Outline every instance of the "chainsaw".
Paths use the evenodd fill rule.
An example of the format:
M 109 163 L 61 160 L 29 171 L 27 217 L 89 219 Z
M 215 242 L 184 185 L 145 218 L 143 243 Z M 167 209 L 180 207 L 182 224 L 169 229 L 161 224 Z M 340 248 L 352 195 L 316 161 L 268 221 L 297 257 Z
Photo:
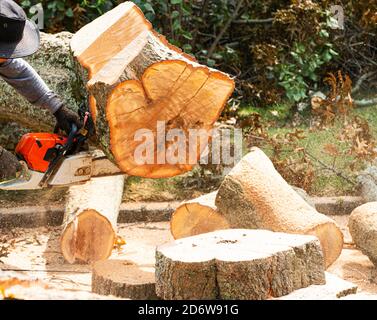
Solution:
M 76 125 L 72 125 L 71 130 L 68 136 L 63 135 L 54 130 L 54 133 L 30 133 L 26 134 L 22 137 L 17 145 L 15 152 L 20 162 L 22 169 L 20 176 L 12 180 L 0 183 L 0 189 L 5 190 L 30 190 L 41 189 L 51 187 L 61 187 L 84 183 L 94 177 L 101 177 L 117 175 L 123 175 L 119 168 L 108 159 L 102 151 L 98 150 L 90 150 L 88 146 L 88 139 L 95 133 L 94 124 L 86 107 L 82 105 L 79 110 L 80 117 L 83 122 L 83 126 L 79 131 Z

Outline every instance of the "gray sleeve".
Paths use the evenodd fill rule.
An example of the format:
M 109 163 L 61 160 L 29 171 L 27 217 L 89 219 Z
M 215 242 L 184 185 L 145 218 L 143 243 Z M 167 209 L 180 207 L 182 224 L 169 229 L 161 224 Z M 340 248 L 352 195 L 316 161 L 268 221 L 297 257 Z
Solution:
M 0 76 L 20 94 L 26 98 L 31 104 L 50 110 L 53 114 L 61 107 L 63 103 L 55 93 L 50 90 L 46 84 L 34 69 L 23 59 L 13 59 L 0 64 Z

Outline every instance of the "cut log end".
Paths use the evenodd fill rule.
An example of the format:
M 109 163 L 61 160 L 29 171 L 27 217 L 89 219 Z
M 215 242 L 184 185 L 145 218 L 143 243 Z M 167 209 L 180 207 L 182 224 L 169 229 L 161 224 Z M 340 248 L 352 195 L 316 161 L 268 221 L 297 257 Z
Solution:
M 95 261 L 107 259 L 111 254 L 114 244 L 116 235 L 110 222 L 103 216 L 94 210 L 87 210 L 82 212 L 79 216 L 66 227 L 61 238 L 61 247 L 64 258 L 70 263 L 90 263 Z
M 192 170 L 192 160 L 197 161 L 207 145 L 197 141 L 193 144 L 188 134 L 190 129 L 203 129 L 209 132 L 222 111 L 234 88 L 233 81 L 221 73 L 211 72 L 206 68 L 193 66 L 183 61 L 175 60 L 155 63 L 146 70 L 141 81 L 133 80 L 126 81 L 117 86 L 110 95 L 106 108 L 106 116 L 110 127 L 111 150 L 117 163 L 122 170 L 130 175 L 154 178 L 164 178 L 178 175 Z M 171 129 L 180 130 L 181 135 L 178 141 L 171 142 L 159 141 L 160 134 L 168 133 Z M 178 146 L 186 151 L 181 157 L 180 150 L 172 150 L 171 148 Z M 195 150 L 195 159 L 190 159 L 190 150 Z M 202 113 L 205 107 L 206 112 Z
M 306 233 L 308 235 L 314 235 L 319 239 L 323 253 L 325 262 L 326 269 L 334 263 L 338 258 L 343 248 L 344 237 L 342 232 L 336 225 L 336 224 L 332 222 L 321 224 Z
M 214 193 L 208 194 L 193 200 L 182 203 L 176 210 L 173 215 L 170 224 L 170 228 L 174 239 L 178 239 L 215 231 L 229 228 L 229 224 L 225 218 L 220 214 L 218 212 L 214 203 L 217 192 Z

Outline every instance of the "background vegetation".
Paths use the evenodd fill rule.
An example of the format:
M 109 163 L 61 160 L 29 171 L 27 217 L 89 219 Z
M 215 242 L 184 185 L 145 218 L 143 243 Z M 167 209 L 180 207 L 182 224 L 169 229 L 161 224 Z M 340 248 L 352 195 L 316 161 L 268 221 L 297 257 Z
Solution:
M 375 115 L 377 75 L 377 2 L 373 0 L 317 0 L 134 0 L 157 30 L 164 35 L 173 43 L 196 57 L 201 62 L 232 74 L 237 82 L 237 89 L 222 117 L 222 121 L 244 127 L 248 145 L 258 145 L 269 153 L 278 169 L 289 182 L 316 194 L 340 194 L 357 192 L 356 174 L 375 158 L 377 119 Z M 32 5 L 42 2 L 45 9 L 45 31 L 54 33 L 65 30 L 73 32 L 123 1 L 90 0 L 21 0 L 20 4 L 28 11 Z M 332 5 L 341 5 L 344 11 L 344 28 L 340 29 L 331 10 Z M 182 189 L 180 180 L 175 179 L 172 183 L 166 182 L 171 188 L 175 185 Z M 163 188 L 165 181 L 152 183 L 158 188 Z M 142 185 L 139 178 L 136 183 L 132 185 Z

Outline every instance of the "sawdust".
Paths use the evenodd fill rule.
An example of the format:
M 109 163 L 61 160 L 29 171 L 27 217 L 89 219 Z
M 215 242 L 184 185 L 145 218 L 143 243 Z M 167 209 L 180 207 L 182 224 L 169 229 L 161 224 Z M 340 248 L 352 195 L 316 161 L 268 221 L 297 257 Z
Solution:
M 0 258 L 0 269 L 3 273 L 15 271 L 19 271 L 31 277 L 36 277 L 42 281 L 48 283 L 52 288 L 61 289 L 69 289 L 91 291 L 92 265 L 69 264 L 65 262 L 60 250 L 59 242 L 61 233 L 61 227 L 41 227 L 32 229 L 18 228 L 11 230 L 2 230 L 1 240 L 8 244 L 12 244 L 6 256 Z M 115 250 L 110 258 L 118 260 L 127 260 L 140 265 L 149 265 L 153 266 L 155 262 L 155 246 L 172 240 L 167 222 L 161 223 L 142 223 L 118 224 L 118 232 L 119 236 L 125 239 L 126 243 Z

